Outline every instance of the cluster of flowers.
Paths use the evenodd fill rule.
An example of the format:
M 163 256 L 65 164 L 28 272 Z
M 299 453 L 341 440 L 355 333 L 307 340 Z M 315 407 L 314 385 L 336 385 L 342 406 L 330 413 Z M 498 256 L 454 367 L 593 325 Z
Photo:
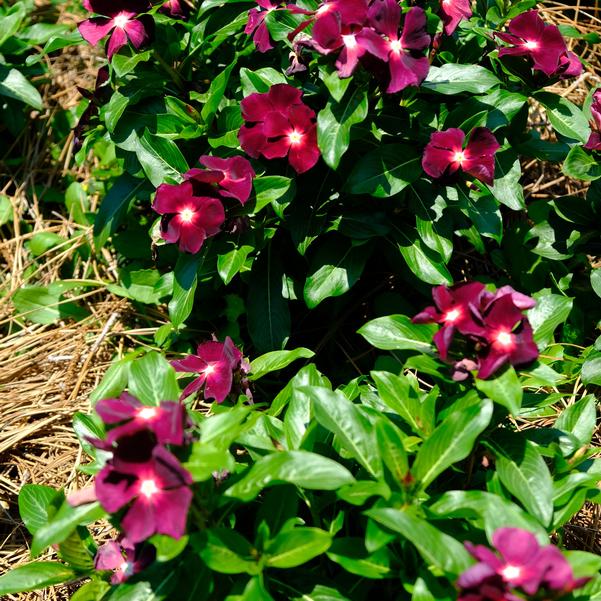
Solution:
M 335 65 L 341 78 L 350 77 L 360 62 L 373 74 L 386 82 L 386 93 L 396 93 L 409 86 L 419 86 L 429 72 L 429 59 L 423 54 L 431 46 L 432 38 L 426 31 L 426 14 L 420 7 L 412 7 L 403 15 L 397 0 L 326 0 L 314 11 L 308 11 L 291 3 L 283 7 L 275 0 L 257 0 L 259 7 L 249 11 L 246 33 L 252 36 L 258 51 L 265 52 L 273 47 L 265 18 L 272 10 L 284 10 L 308 16 L 289 37 L 294 40 L 293 64 L 289 73 L 307 69 L 298 55 L 303 48 L 312 49 L 323 55 L 335 54 L 337 58 Z M 520 14 L 509 22 L 506 32 L 495 32 L 495 36 L 509 46 L 499 47 L 499 56 L 525 56 L 531 61 L 533 68 L 548 76 L 571 77 L 582 73 L 582 64 L 576 55 L 568 49 L 558 27 L 544 23 L 536 10 Z M 472 14 L 469 0 L 440 0 L 440 14 L 445 35 L 452 35 L 461 20 L 468 19 Z M 312 23 L 311 35 L 303 33 Z M 438 34 L 435 45 L 440 43 Z
M 462 334 L 465 339 L 474 343 L 476 354 L 475 360 L 471 358 L 464 358 L 454 362 L 454 378 L 458 380 L 467 378 L 470 371 L 478 369 L 478 378 L 485 379 L 489 377 L 505 364 L 518 366 L 530 363 L 538 357 L 538 349 L 533 339 L 532 327 L 522 311 L 532 308 L 536 303 L 533 299 L 516 291 L 509 286 L 503 286 L 494 293 L 489 293 L 481 282 L 467 282 L 450 287 L 440 286 L 433 288 L 432 294 L 435 305 L 428 307 L 413 318 L 413 323 L 438 323 L 443 326 L 435 335 L 433 340 L 442 359 L 449 360 L 449 350 L 457 332 Z
M 575 579 L 570 565 L 558 548 L 550 544 L 541 547 L 532 533 L 518 528 L 500 528 L 493 533 L 492 542 L 499 555 L 485 546 L 465 543 L 466 548 L 478 562 L 461 575 L 457 583 L 460 589 L 458 601 L 523 601 L 522 592 L 530 598 L 558 599 L 581 587 L 591 579 L 587 578 Z
M 83 0 L 83 5 L 86 10 L 98 16 L 88 18 L 78 24 L 78 29 L 84 40 L 95 47 L 102 39 L 107 38 L 106 52 L 109 59 L 129 42 L 138 50 L 152 38 L 154 27 L 154 21 L 151 15 L 146 14 L 152 7 L 150 0 Z M 186 14 L 186 5 L 178 0 L 164 0 L 159 10 L 166 13 L 175 18 L 184 18 Z
M 161 236 L 166 242 L 179 244 L 180 250 L 194 254 L 200 250 L 205 240 L 219 232 L 225 220 L 224 198 L 232 198 L 244 205 L 250 196 L 255 172 L 247 159 L 239 156 L 224 158 L 209 156 L 201 156 L 198 161 L 207 169 L 193 168 L 184 174 L 184 181 L 179 184 L 162 184 L 158 187 L 152 209 L 162 216 L 160 226 Z
M 592 118 L 592 131 L 588 141 L 584 147 L 590 150 L 601 151 L 601 89 L 599 89 L 594 92 L 590 109 Z

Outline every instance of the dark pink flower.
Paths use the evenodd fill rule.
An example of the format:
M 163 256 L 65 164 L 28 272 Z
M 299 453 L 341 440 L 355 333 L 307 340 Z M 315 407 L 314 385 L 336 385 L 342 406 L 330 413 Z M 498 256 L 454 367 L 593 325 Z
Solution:
M 213 399 L 219 403 L 223 402 L 232 390 L 235 372 L 248 371 L 248 367 L 240 351 L 234 344 L 229 336 L 224 342 L 210 341 L 203 343 L 198 346 L 196 355 L 190 355 L 180 360 L 170 362 L 177 372 L 192 373 L 198 374 L 198 377 L 185 388 L 180 398 L 182 400 L 204 387 L 203 393 L 205 400 Z
M 74 134 L 74 140 L 73 145 L 76 152 L 83 146 L 83 137 L 93 117 L 97 115 L 100 107 L 109 100 L 112 90 L 108 84 L 110 77 L 108 66 L 104 65 L 98 71 L 94 90 L 90 90 L 84 89 L 78 86 L 77 89 L 83 97 L 90 101 L 89 104 L 79 119 L 78 123 L 73 130 Z
M 312 23 L 316 24 L 322 19 L 330 20 L 334 14 L 341 28 L 347 31 L 351 28 L 363 26 L 367 18 L 368 4 L 368 0 L 324 0 L 315 11 L 310 11 L 294 5 L 288 5 L 288 9 L 294 14 L 303 14 L 308 16 L 309 18 L 301 23 L 288 37 L 291 41 L 302 31 Z
M 95 491 L 101 505 L 108 513 L 114 513 L 128 506 L 120 525 L 128 538 L 132 543 L 140 542 L 157 533 L 179 538 L 185 533 L 188 509 L 192 499 L 192 478 L 179 462 L 176 457 L 160 445 L 150 446 L 142 431 L 130 437 L 122 437 L 112 459 L 97 475 L 95 481 Z
M 213 173 L 219 173 L 222 178 L 218 181 L 219 193 L 221 196 L 234 198 L 244 205 L 250 196 L 252 189 L 252 183 L 256 174 L 249 161 L 243 157 L 238 156 L 222 158 L 204 155 L 199 158 L 199 162 L 206 167 Z M 199 169 L 192 169 L 185 175 L 186 179 L 193 179 L 198 176 Z
M 480 355 L 480 365 L 477 378 L 486 379 L 504 365 L 508 363 L 515 366 L 523 365 L 534 361 L 538 356 L 538 349 L 533 339 L 533 333 L 530 324 L 514 301 L 511 293 L 493 299 L 482 313 L 482 322 L 485 329 L 484 337 L 486 345 Z
M 253 93 L 241 101 L 242 115 L 246 122 L 239 131 L 239 140 L 244 151 L 253 158 L 257 158 L 261 155 L 268 159 L 287 157 L 292 167 L 299 173 L 303 173 L 315 165 L 319 159 L 320 153 L 317 145 L 316 118 L 315 112 L 301 101 L 302 91 L 287 84 L 276 84 L 270 88 L 269 92 L 263 94 Z
M 260 52 L 264 53 L 273 48 L 265 19 L 268 13 L 273 10 L 277 10 L 278 2 L 273 0 L 255 0 L 260 7 L 252 9 L 248 12 L 248 21 L 244 31 L 248 36 L 252 35 L 253 41 L 256 47 Z
M 107 441 L 110 445 L 127 433 L 132 433 L 140 429 L 146 428 L 152 430 L 159 444 L 169 444 L 182 445 L 184 440 L 184 426 L 185 412 L 183 406 L 176 402 L 164 401 L 158 406 L 146 406 L 128 393 L 123 393 L 120 397 L 100 400 L 95 407 L 96 411 L 106 425 L 119 425 L 108 432 Z
M 591 106 L 590 108 L 592 119 L 591 123 L 592 131 L 588 140 L 584 147 L 590 150 L 601 150 L 601 89 L 597 89 L 593 94 Z
M 126 537 L 122 537 L 117 541 L 110 541 L 99 547 L 94 560 L 94 566 L 96 570 L 110 570 L 114 572 L 111 578 L 111 583 L 115 585 L 124 582 L 130 577 L 142 571 L 152 563 L 156 557 L 156 551 L 155 547 L 149 544 L 133 544 Z
M 490 130 L 483 127 L 473 129 L 468 142 L 464 148 L 465 134 L 461 129 L 453 128 L 433 133 L 424 151 L 422 162 L 422 166 L 425 172 L 432 177 L 439 178 L 445 175 L 451 175 L 461 170 L 486 183 L 492 185 L 494 178 L 495 160 L 494 156 L 500 145 Z
M 195 183 L 189 180 L 177 185 L 161 184 L 157 190 L 153 205 L 153 209 L 162 216 L 161 223 L 161 234 L 163 239 L 170 243 L 178 242 L 180 250 L 194 254 L 198 252 L 206 239 L 217 234 L 220 230 L 225 218 L 225 212 L 222 202 L 217 198 L 209 196 L 195 196 Z M 217 183 L 222 177 L 219 173 L 212 176 Z
M 405 15 L 402 29 L 399 35 L 399 30 L 401 19 L 401 8 L 396 0 L 375 0 L 370 7 L 368 15 L 370 24 L 379 32 L 386 36 L 387 54 L 384 60 L 388 63 L 390 72 L 390 82 L 387 89 L 387 93 L 396 93 L 409 86 L 419 86 L 426 77 L 429 70 L 429 59 L 423 55 L 423 51 L 430 45 L 431 38 L 426 31 L 426 15 L 421 7 L 412 7 Z
M 472 15 L 471 0 L 441 0 L 440 5 L 445 34 L 450 35 L 454 32 L 460 22 L 465 19 L 469 19 Z
M 174 18 L 185 19 L 188 15 L 188 7 L 183 0 L 165 0 L 159 10 L 159 12 L 169 15 Z
M 479 309 L 482 297 L 485 292 L 485 286 L 479 282 L 468 282 L 458 284 L 449 288 L 445 286 L 437 286 L 432 289 L 432 294 L 435 305 L 428 307 L 413 318 L 413 323 L 438 323 L 443 325 L 434 337 L 434 342 L 442 359 L 447 360 L 448 350 L 452 342 L 456 330 L 463 334 L 483 334 L 483 328 L 474 320 L 479 318 Z
M 565 55 L 561 57 L 559 66 L 556 74 L 559 75 L 560 79 L 565 79 L 571 77 L 577 77 L 582 74 L 583 68 L 582 63 L 577 55 L 573 52 L 567 51 Z
M 509 33 L 496 33 L 497 37 L 512 46 L 500 48 L 499 56 L 511 55 L 526 56 L 532 59 L 534 69 L 541 71 L 548 76 L 555 74 L 559 69 L 561 60 L 567 53 L 566 44 L 558 28 L 553 25 L 546 25 L 536 10 L 530 10 L 519 15 L 511 20 L 507 28 Z
M 84 0 L 83 5 L 88 11 L 102 16 L 89 18 L 79 23 L 78 28 L 83 38 L 89 43 L 94 46 L 102 39 L 111 34 L 107 46 L 107 53 L 109 60 L 121 48 L 129 42 L 137 49 L 149 40 L 151 34 L 153 21 L 149 15 L 139 16 L 150 8 L 150 4 L 145 0 Z
M 508 592 L 508 588 L 518 589 L 531 596 L 541 592 L 558 591 L 567 593 L 583 585 L 588 579 L 574 579 L 572 570 L 568 562 L 558 549 L 552 545 L 540 546 L 533 534 L 525 530 L 517 528 L 499 528 L 493 535 L 492 543 L 497 553 L 485 546 L 465 543 L 467 549 L 479 562 L 467 570 L 459 578 L 457 584 L 462 590 L 458 599 L 468 600 L 473 599 L 491 600 L 522 599 Z M 501 596 L 496 597 L 491 594 L 493 589 L 497 590 Z

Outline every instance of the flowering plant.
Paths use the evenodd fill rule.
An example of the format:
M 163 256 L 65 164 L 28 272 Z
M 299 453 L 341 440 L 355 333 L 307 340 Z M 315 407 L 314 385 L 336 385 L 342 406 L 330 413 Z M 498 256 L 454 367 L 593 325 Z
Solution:
M 599 319 L 600 280 L 588 257 L 598 255 L 599 214 L 598 91 L 581 107 L 555 92 L 584 69 L 565 34 L 529 2 L 491 4 L 451 0 L 415 4 L 393 0 L 205 1 L 142 3 L 89 1 L 78 29 L 85 41 L 106 51 L 105 74 L 88 94 L 77 137 L 78 161 L 109 143 L 120 171 L 94 217 L 95 249 L 117 240 L 124 270 L 115 292 L 137 303 L 164 305 L 165 320 L 136 356 L 119 357 L 91 396 L 92 412 L 75 416 L 74 427 L 90 460 L 79 468 L 93 478 L 86 489 L 68 495 L 28 484 L 21 494 L 21 516 L 33 535 L 33 557 L 54 544 L 60 562 L 38 561 L 0 577 L 1 594 L 86 579 L 73 599 L 335 599 L 357 601 L 370 598 L 425 600 L 595 599 L 601 596 L 598 556 L 561 549 L 564 527 L 586 502 L 599 502 L 594 387 L 601 384 L 601 364 L 593 333 Z M 540 200 L 527 196 L 522 161 L 544 161 L 591 185 L 580 195 Z M 98 548 L 85 526 L 105 517 L 115 536 Z M 528 120 L 529 107 L 538 106 L 550 125 L 544 136 Z M 540 416 L 550 419 L 550 427 L 520 428 Z

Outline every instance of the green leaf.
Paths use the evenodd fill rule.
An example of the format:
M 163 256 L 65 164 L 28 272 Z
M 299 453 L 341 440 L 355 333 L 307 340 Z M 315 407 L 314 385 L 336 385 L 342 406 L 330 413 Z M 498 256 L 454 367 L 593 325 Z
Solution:
M 224 492 L 225 496 L 232 497 L 245 501 L 252 501 L 264 488 L 281 483 L 290 483 L 305 488 L 315 490 L 335 490 L 346 484 L 353 482 L 354 478 L 346 468 L 333 460 L 307 451 L 289 451 L 276 453 L 260 458 L 241 479 Z
M 105 512 L 98 502 L 82 505 L 77 507 L 73 507 L 65 500 L 57 512 L 50 521 L 36 531 L 31 546 L 31 553 L 33 557 L 38 555 L 49 546 L 55 544 L 65 541 L 78 525 L 84 525 L 99 520 L 105 516 Z
M 307 359 L 313 357 L 315 353 L 308 349 L 302 347 L 288 351 L 272 351 L 254 359 L 251 363 L 250 372 L 250 380 L 256 380 L 271 372 L 283 369 L 295 361 L 301 358 Z
M 253 278 L 250 284 L 247 302 L 247 314 L 249 334 L 258 352 L 265 352 L 282 349 L 285 345 L 290 334 L 291 320 L 288 304 L 282 293 L 282 282 L 283 270 L 280 258 L 272 255 L 272 250 L 270 244 L 264 257 L 257 260 L 253 268 Z
M 105 373 L 98 386 L 94 389 L 90 395 L 90 402 L 93 406 L 101 399 L 117 396 L 126 389 L 129 373 L 129 368 L 132 362 L 135 358 L 135 354 L 131 354 L 113 363 Z
M 266 67 L 252 71 L 246 68 L 240 68 L 240 81 L 242 85 L 243 93 L 245 97 L 253 93 L 267 93 L 271 87 L 276 84 L 284 84 L 288 83 L 286 77 L 281 73 L 270 67 Z
M 244 592 L 238 601 L 274 601 L 273 597 L 268 592 L 260 576 L 255 576 L 250 579 L 244 590 Z
M 573 299 L 569 297 L 543 292 L 533 295 L 537 302 L 536 306 L 528 311 L 527 315 L 534 332 L 534 339 L 541 351 L 553 341 L 553 333 L 558 326 L 566 321 L 572 309 L 573 303 Z
M 412 474 L 424 489 L 441 473 L 455 463 L 468 457 L 473 450 L 475 441 L 488 425 L 492 417 L 493 405 L 489 400 L 485 399 L 482 403 L 469 406 L 463 409 L 452 412 L 433 432 L 429 438 L 423 443 L 418 452 L 412 468 Z
M 382 350 L 416 350 L 420 352 L 433 353 L 432 339 L 437 330 L 436 325 L 426 324 L 413 324 L 410 318 L 404 315 L 393 315 L 374 319 L 361 327 L 358 331 L 372 346 Z
M 496 494 L 477 490 L 471 490 L 465 491 L 458 490 L 446 492 L 428 507 L 428 511 L 440 518 L 449 520 L 462 519 L 471 519 L 478 517 L 482 520 L 488 540 L 492 543 L 492 538 L 495 531 L 500 528 L 509 525 L 533 532 L 541 544 L 547 544 L 548 538 L 546 530 L 532 517 L 512 502 Z
M 211 83 L 207 92 L 207 99 L 201 111 L 202 118 L 208 126 L 211 124 L 224 95 L 232 71 L 237 62 L 237 56 L 234 61 L 228 65 L 225 69 L 221 70 Z
M 378 393 L 383 403 L 403 419 L 411 428 L 415 433 L 422 434 L 422 425 L 420 422 L 421 408 L 421 404 L 414 390 L 410 387 L 409 383 L 405 377 L 382 371 L 380 372 L 372 371 L 370 374 L 376 384 Z
M 421 156 L 414 147 L 402 144 L 380 145 L 376 150 L 369 152 L 357 162 L 346 183 L 345 187 L 353 194 L 368 194 L 381 198 L 392 196 L 399 193 L 413 182 L 418 179 L 421 174 Z
M 384 464 L 398 484 L 402 483 L 409 472 L 409 467 L 407 454 L 404 448 L 402 435 L 399 429 L 385 417 L 381 417 L 376 423 L 376 438 L 379 451 Z
M 236 274 L 237 274 L 244 268 L 248 255 L 255 249 L 251 246 L 245 245 L 239 248 L 235 248 L 226 254 L 218 255 L 217 260 L 217 266 L 218 272 L 225 285 L 230 283 Z
M 63 564 L 56 562 L 35 562 L 14 568 L 8 572 L 0 576 L 0 595 L 5 595 L 41 589 L 54 585 L 65 583 L 78 577 L 77 573 L 72 569 Z
M 386 499 L 390 498 L 391 491 L 387 484 L 383 481 L 375 482 L 371 480 L 365 480 L 346 485 L 337 491 L 338 498 L 352 505 L 359 506 L 363 505 L 366 501 L 375 496 L 380 496 Z
M 177 401 L 180 395 L 180 391 L 177 381 L 175 370 L 161 353 L 152 351 L 132 363 L 129 372 L 128 387 L 130 392 L 144 404 L 157 406 L 163 401 Z
M 279 218 L 283 217 L 283 211 L 294 198 L 296 187 L 294 180 L 290 178 L 282 176 L 275 175 L 273 176 L 264 176 L 255 178 L 253 182 L 256 198 L 255 213 L 260 211 L 267 205 L 271 204 Z
M 305 527 L 281 531 L 265 550 L 267 566 L 275 568 L 291 568 L 299 566 L 326 552 L 332 543 L 332 536 L 329 532 L 316 528 Z
M 74 592 L 69 601 L 100 601 L 111 587 L 107 582 L 100 580 L 92 580 L 79 588 Z
M 440 67 L 430 67 L 428 75 L 421 85 L 422 88 L 443 94 L 453 95 L 465 92 L 475 94 L 485 93 L 495 86 L 501 83 L 499 79 L 489 70 L 477 65 L 448 63 Z
M 462 544 L 454 538 L 442 532 L 426 521 L 417 517 L 408 511 L 399 510 L 391 508 L 376 508 L 365 512 L 368 517 L 389 529 L 400 534 L 411 542 L 417 549 L 420 554 L 427 563 L 450 575 L 457 576 L 468 568 L 473 562 Z
M 54 247 L 65 243 L 65 239 L 54 232 L 40 232 L 40 233 L 33 235 L 28 244 L 28 249 L 34 257 L 38 257 Z
M 103 199 L 94 220 L 94 240 L 96 248 L 100 248 L 105 244 L 109 237 L 115 233 L 123 218 L 126 214 L 130 205 L 141 193 L 145 185 L 145 180 L 135 178 L 125 173 L 115 180 L 109 191 Z
M 174 141 L 161 137 L 152 134 L 146 129 L 137 146 L 136 151 L 137 158 L 142 166 L 147 177 L 156 188 L 161 184 L 166 182 L 171 183 L 180 183 L 183 179 L 182 174 L 189 170 L 186 160 Z
M 4 96 L 9 97 L 24 103 L 38 110 L 43 110 L 43 101 L 38 91 L 25 77 L 21 72 L 14 68 L 10 68 L 0 63 L 0 96 Z
M 332 100 L 319 112 L 317 120 L 317 128 L 318 144 L 323 158 L 327 165 L 333 169 L 337 169 L 341 159 L 350 146 L 350 134 L 352 126 L 365 120 L 368 113 L 368 97 L 366 89 L 354 87 L 339 103 Z
M 538 92 L 534 94 L 534 98 L 542 104 L 546 110 L 547 115 L 554 129 L 560 134 L 569 138 L 577 140 L 584 144 L 587 142 L 590 135 L 590 129 L 588 121 L 582 110 L 571 102 L 566 98 L 550 92 Z
M 523 189 L 519 181 L 522 175 L 522 171 L 519 158 L 512 149 L 500 152 L 495 155 L 495 174 L 494 185 L 489 189 L 496 200 L 513 210 L 519 211 L 526 208 Z
M 587 386 L 591 384 L 601 386 L 601 353 L 591 353 L 583 363 L 581 371 L 581 376 L 583 383 Z
M 544 527 L 548 526 L 553 516 L 553 481 L 546 463 L 534 445 L 520 434 L 504 432 L 502 437 L 499 433 L 490 443 L 495 454 L 497 473 L 501 482 Z
M 217 572 L 227 574 L 247 573 L 252 575 L 259 573 L 259 566 L 253 556 L 253 549 L 249 542 L 241 535 L 235 531 L 228 528 L 211 528 L 203 531 L 198 539 L 193 539 L 193 546 L 199 553 L 202 559 L 208 567 Z
M 173 295 L 168 307 L 171 321 L 174 326 L 178 328 L 183 324 L 192 312 L 194 300 L 198 279 L 197 275 L 203 255 L 198 254 L 192 255 L 183 252 L 178 258 L 174 272 L 174 276 Z
M 304 287 L 304 298 L 307 305 L 310 309 L 317 307 L 322 301 L 328 298 L 341 296 L 349 290 L 359 279 L 369 255 L 363 247 L 351 247 L 336 264 L 327 264 L 320 266 L 318 270 L 307 277 Z
M 3 194 L 0 194 L 0 226 L 5 224 L 13 220 L 14 216 L 12 204 L 9 197 Z
M 235 469 L 235 462 L 233 457 L 225 445 L 202 440 L 193 444 L 192 449 L 184 466 L 191 473 L 194 482 L 202 482 L 213 479 L 215 473 L 220 473 L 223 471 L 231 471 Z
M 580 146 L 574 146 L 570 151 L 563 164 L 562 169 L 563 173 L 569 177 L 586 181 L 592 181 L 601 177 L 601 165 L 597 159 L 591 153 L 587 152 Z
M 519 414 L 521 408 L 523 393 L 520 381 L 514 368 L 509 366 L 499 374 L 487 380 L 475 379 L 476 388 L 482 392 L 493 401 L 507 408 L 511 415 L 515 416 Z
M 359 538 L 344 537 L 336 539 L 327 554 L 328 558 L 342 566 L 348 572 L 365 578 L 378 579 L 389 577 L 391 572 L 390 565 L 391 555 L 387 548 L 380 549 L 374 553 L 370 554 L 365 549 L 364 541 Z
M 19 317 L 24 317 L 30 321 L 41 324 L 52 324 L 60 319 L 73 318 L 78 320 L 82 319 L 88 315 L 88 311 L 72 302 L 65 300 L 58 288 L 35 286 L 20 288 L 13 296 L 12 300 Z
M 590 276 L 590 280 L 591 286 L 594 291 L 597 295 L 597 296 L 601 297 L 601 268 L 596 268 L 591 270 Z
M 382 476 L 382 464 L 377 449 L 373 427 L 369 421 L 359 409 L 340 392 L 321 387 L 305 387 L 299 391 L 309 396 L 313 402 L 315 418 L 323 427 L 336 435 L 342 447 L 356 459 L 375 478 Z
M 596 425 L 596 400 L 593 394 L 587 396 L 572 404 L 562 411 L 555 424 L 555 428 L 569 433 L 576 437 L 582 446 L 590 444 Z
M 30 533 L 34 534 L 48 522 L 49 514 L 48 509 L 52 503 L 61 497 L 61 493 L 51 487 L 33 484 L 26 484 L 21 488 L 18 498 L 19 514 L 25 525 Z

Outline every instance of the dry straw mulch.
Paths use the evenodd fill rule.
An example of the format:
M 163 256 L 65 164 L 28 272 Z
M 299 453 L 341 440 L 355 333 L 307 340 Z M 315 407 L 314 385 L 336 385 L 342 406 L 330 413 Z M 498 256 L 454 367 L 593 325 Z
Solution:
M 29 536 L 19 519 L 17 497 L 20 487 L 27 483 L 44 484 L 74 490 L 85 485 L 87 478 L 75 469 L 83 457 L 70 423 L 75 412 L 89 410 L 88 394 L 96 386 L 112 360 L 140 344 L 140 336 L 150 334 L 163 320 L 161 313 L 144 316 L 144 327 L 136 329 L 140 319 L 128 303 L 111 295 L 104 284 L 116 280 L 116 260 L 106 249 L 101 257 L 75 261 L 75 278 L 92 272 L 98 285 L 78 297 L 88 308 L 90 316 L 78 323 L 61 323 L 49 326 L 28 326 L 21 316 L 15 316 L 10 297 L 26 282 L 46 285 L 59 278 L 63 266 L 74 261 L 75 250 L 91 237 L 91 232 L 60 214 L 45 215 L 38 202 L 38 190 L 56 186 L 66 174 L 85 184 L 91 166 L 75 167 L 72 155 L 72 137 L 67 140 L 57 160 L 51 158 L 47 141 L 51 139 L 52 121 L 58 109 L 74 106 L 80 99 L 73 83 L 85 88 L 92 88 L 100 60 L 85 47 L 75 47 L 47 59 L 53 80 L 42 87 L 46 109 L 44 113 L 33 116 L 33 125 L 15 143 L 27 160 L 16 169 L 3 167 L 0 193 L 10 195 L 14 209 L 14 228 L 11 237 L 0 239 L 0 326 L 4 336 L 0 341 L 0 573 L 28 561 Z M 533 198 L 548 198 L 558 195 L 584 193 L 581 182 L 572 182 L 553 167 L 539 162 L 525 163 L 526 193 Z M 548 20 L 574 26 L 582 32 L 601 32 L 601 9 L 597 3 L 577 1 L 568 5 L 557 2 L 546 3 L 544 11 Z M 570 40 L 570 47 L 587 61 L 586 71 L 575 81 L 560 85 L 561 93 L 580 104 L 591 89 L 601 84 L 601 47 Z M 586 506 L 566 529 L 566 542 L 570 547 L 600 552 L 599 507 Z M 34 234 L 46 231 L 70 237 L 70 244 L 50 251 L 35 272 L 31 271 L 32 260 L 23 244 Z M 57 587 L 48 591 L 7 597 L 11 599 L 68 599 L 70 591 L 65 587 Z M 543 113 L 533 104 L 532 122 L 547 138 L 554 135 Z M 78 19 L 65 4 L 60 6 L 60 21 L 72 23 Z M 101 523 L 93 532 L 99 540 L 105 538 L 110 528 Z M 41 3 L 38 11 L 57 10 Z M 30 226 L 27 234 L 18 225 L 25 222 Z

